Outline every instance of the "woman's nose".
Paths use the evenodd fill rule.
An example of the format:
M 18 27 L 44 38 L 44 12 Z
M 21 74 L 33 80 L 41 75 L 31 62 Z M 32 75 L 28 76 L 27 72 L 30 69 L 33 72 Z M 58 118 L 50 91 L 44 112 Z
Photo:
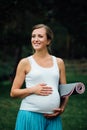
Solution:
M 37 36 L 33 39 L 36 41 L 38 41 L 38 37 Z

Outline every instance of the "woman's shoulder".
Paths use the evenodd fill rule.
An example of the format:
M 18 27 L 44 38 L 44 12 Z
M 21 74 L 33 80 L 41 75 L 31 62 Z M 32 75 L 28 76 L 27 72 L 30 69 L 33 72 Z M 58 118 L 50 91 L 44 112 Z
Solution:
M 27 57 L 25 58 L 20 59 L 19 64 L 26 64 L 28 62 L 28 58 Z
M 56 57 L 58 66 L 61 68 L 63 65 L 64 67 L 64 60 L 62 58 L 58 57 Z
M 64 60 L 61 58 L 57 57 L 57 62 L 62 63 L 64 63 Z
M 62 58 L 54 56 L 56 58 L 57 62 L 57 63 L 62 64 L 64 63 L 64 60 Z
M 30 57 L 26 57 L 21 59 L 20 60 L 18 64 L 18 68 L 20 68 L 22 70 L 26 71 L 26 73 L 30 70 L 30 66 L 29 59 L 28 58 Z
M 29 57 L 25 57 L 21 59 L 20 59 L 19 63 L 21 64 L 25 64 L 24 65 L 28 63 L 29 65 L 29 58 L 32 56 L 27 56 Z
M 20 59 L 20 62 L 19 60 L 18 66 L 23 67 L 30 66 L 29 59 L 29 58 L 31 56 Z

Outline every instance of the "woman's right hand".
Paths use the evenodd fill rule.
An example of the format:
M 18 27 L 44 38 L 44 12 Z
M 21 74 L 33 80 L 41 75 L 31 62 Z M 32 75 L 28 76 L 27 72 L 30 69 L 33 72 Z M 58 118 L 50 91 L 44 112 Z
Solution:
M 32 88 L 32 93 L 35 94 L 39 95 L 46 96 L 50 94 L 52 94 L 52 87 L 48 86 L 46 85 L 48 84 L 42 83 L 37 85 L 33 87 Z

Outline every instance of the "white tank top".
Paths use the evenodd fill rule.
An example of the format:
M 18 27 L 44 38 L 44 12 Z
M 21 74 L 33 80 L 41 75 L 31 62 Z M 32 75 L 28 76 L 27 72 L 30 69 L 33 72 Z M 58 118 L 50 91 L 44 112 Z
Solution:
M 31 70 L 30 71 L 26 76 L 25 81 L 27 89 L 28 88 L 36 85 L 41 83 L 45 83 L 50 86 L 51 86 L 53 90 L 52 94 L 48 95 L 49 96 L 44 96 L 33 94 L 30 95 L 24 98 L 21 103 L 20 110 L 26 110 L 35 112 L 44 113 L 53 113 L 53 111 L 54 109 L 59 107 L 60 105 L 60 96 L 58 91 L 59 77 L 59 70 L 57 62 L 56 57 L 52 56 L 53 62 L 53 66 L 49 68 L 42 67 L 38 64 L 36 62 L 31 55 L 30 57 L 28 57 L 29 62 L 31 66 Z

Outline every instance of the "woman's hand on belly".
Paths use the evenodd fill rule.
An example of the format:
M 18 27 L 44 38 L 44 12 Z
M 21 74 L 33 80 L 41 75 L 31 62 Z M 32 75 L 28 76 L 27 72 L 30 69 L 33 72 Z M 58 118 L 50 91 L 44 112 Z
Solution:
M 46 85 L 48 84 L 42 83 L 37 85 L 33 87 L 32 88 L 32 94 L 35 94 L 43 96 L 49 96 L 47 95 L 52 94 L 52 87 L 48 86 Z
M 57 108 L 56 110 L 55 108 L 52 114 L 44 114 L 45 117 L 51 119 L 56 117 L 63 113 L 64 110 L 61 108 Z

